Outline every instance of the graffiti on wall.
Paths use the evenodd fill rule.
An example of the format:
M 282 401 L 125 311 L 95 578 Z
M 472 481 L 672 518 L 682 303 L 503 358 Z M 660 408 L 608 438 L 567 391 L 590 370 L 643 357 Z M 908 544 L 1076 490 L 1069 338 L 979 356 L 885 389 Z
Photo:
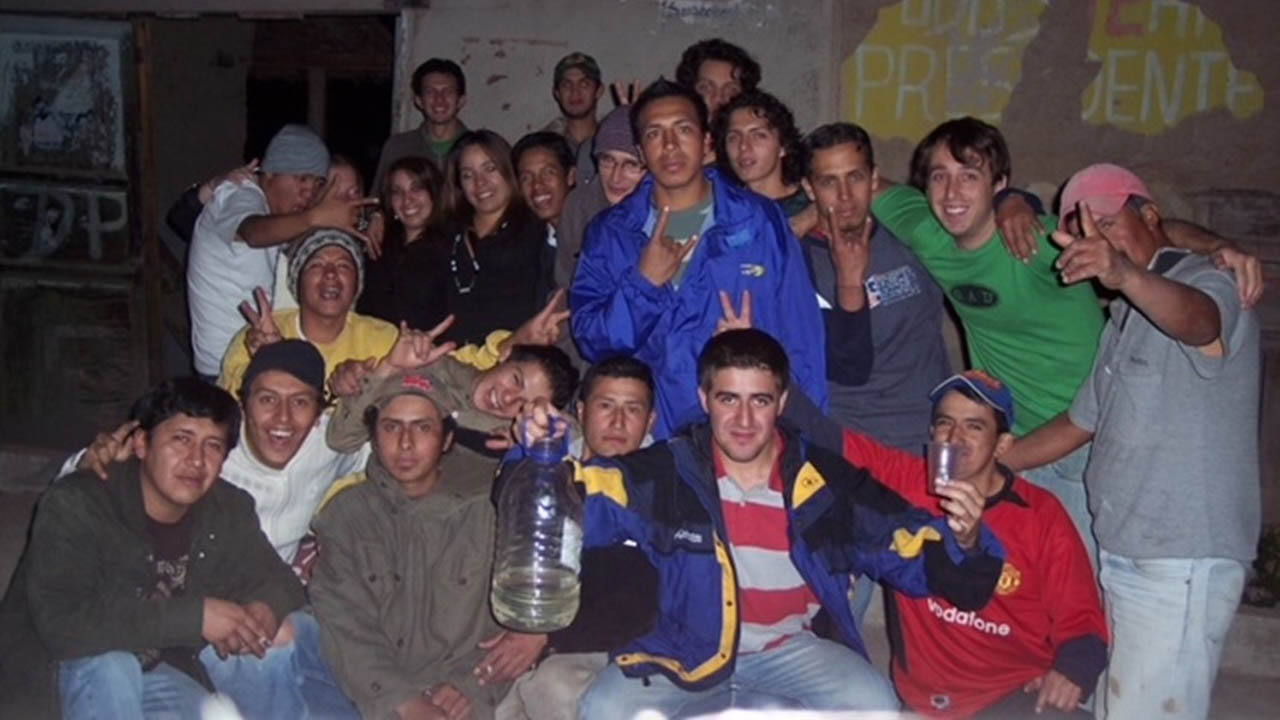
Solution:
M 1039 18 L 1048 5 L 1047 0 L 905 0 L 880 10 L 876 23 L 854 53 L 841 64 L 842 85 L 846 88 L 843 114 L 878 137 L 917 140 L 939 123 L 953 117 L 972 115 L 997 124 L 1021 76 L 1023 52 L 1040 31 Z
M 1131 132 L 1153 135 L 1174 127 L 1188 116 L 1224 107 L 1233 117 L 1241 119 L 1254 115 L 1262 108 L 1263 92 L 1254 74 L 1237 69 L 1226 49 L 1221 28 L 1194 4 L 1180 0 L 1095 0 L 1087 60 L 1101 65 L 1096 76 L 1082 95 L 1082 120 L 1093 125 L 1109 125 Z
M 6 231 L 0 241 L 0 257 L 34 260 L 126 262 L 129 257 L 129 236 L 126 192 L 122 190 L 12 181 L 0 182 L 0 224 Z

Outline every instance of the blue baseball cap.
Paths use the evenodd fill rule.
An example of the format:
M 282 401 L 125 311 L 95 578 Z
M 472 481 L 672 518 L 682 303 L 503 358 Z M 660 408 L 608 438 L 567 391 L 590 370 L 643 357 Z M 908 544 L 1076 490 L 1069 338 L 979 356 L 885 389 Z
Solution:
M 1014 405 L 1012 393 L 1004 383 L 980 370 L 969 370 L 962 373 L 956 374 L 943 381 L 932 390 L 929 397 L 934 406 L 950 391 L 962 387 L 967 388 L 973 392 L 998 413 L 1002 415 L 1007 425 L 1011 428 L 1014 424 Z

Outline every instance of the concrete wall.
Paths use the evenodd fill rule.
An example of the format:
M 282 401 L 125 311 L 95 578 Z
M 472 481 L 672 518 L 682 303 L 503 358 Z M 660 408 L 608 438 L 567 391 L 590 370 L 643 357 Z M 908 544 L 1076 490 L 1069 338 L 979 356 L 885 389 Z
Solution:
M 550 92 L 556 60 L 575 49 L 593 55 L 601 65 L 606 82 L 638 80 L 646 84 L 661 74 L 671 79 L 683 48 L 703 38 L 719 36 L 749 48 L 764 68 L 763 84 L 796 109 L 798 121 L 807 126 L 834 111 L 834 77 L 827 70 L 835 34 L 826 20 L 832 13 L 830 0 L 800 0 L 770 3 L 729 0 L 606 0 L 600 1 L 554 0 L 526 3 L 515 0 L 438 0 L 428 9 L 402 12 L 402 34 L 410 49 L 400 57 L 405 79 L 419 63 L 431 56 L 451 57 L 462 64 L 468 81 L 468 101 L 461 118 L 471 127 L 491 127 L 513 141 L 522 133 L 542 127 L 559 113 Z M 403 83 L 397 94 L 396 116 L 400 130 L 416 126 L 422 120 L 406 97 Z M 612 108 L 612 102 L 603 101 L 602 110 Z
M 158 207 L 157 230 L 165 246 L 184 267 L 188 247 L 165 224 L 163 214 L 192 183 L 200 182 L 241 162 L 246 132 L 246 81 L 252 54 L 254 23 L 228 18 L 205 17 L 199 20 L 154 20 L 152 30 L 156 157 L 156 187 L 141 190 L 155 192 Z M 189 373 L 190 351 L 186 333 L 184 300 L 179 292 L 170 298 L 178 307 L 165 306 L 166 324 L 177 328 L 164 333 L 163 350 L 168 373 Z M 179 289 L 185 289 L 182 276 L 177 278 Z
M 467 72 L 470 96 L 462 117 L 471 127 L 490 126 L 510 138 L 543 125 L 557 113 L 549 90 L 554 62 L 572 49 L 595 55 L 609 81 L 672 75 L 682 48 L 703 37 L 720 36 L 747 47 L 764 66 L 762 86 L 789 103 L 803 128 L 837 118 L 861 123 L 874 135 L 881 172 L 903 179 L 912 148 L 931 127 L 951 117 L 974 114 L 1000 126 L 1014 156 L 1014 182 L 1051 200 L 1064 178 L 1088 163 L 1107 160 L 1129 165 L 1145 177 L 1167 213 L 1208 224 L 1265 259 L 1270 288 L 1259 310 L 1266 329 L 1268 387 L 1264 407 L 1264 492 L 1268 519 L 1280 520 L 1280 417 L 1280 223 L 1280 143 L 1280 58 L 1273 43 L 1277 27 L 1272 0 L 1096 0 L 1050 3 L 1045 0 L 801 0 L 769 2 L 742 0 L 609 0 L 591 3 L 551 0 L 537 3 L 438 1 L 428 9 L 403 11 L 397 72 L 404 79 L 420 61 L 435 55 L 457 59 Z M 398 81 L 395 114 L 399 130 L 420 122 L 402 81 Z

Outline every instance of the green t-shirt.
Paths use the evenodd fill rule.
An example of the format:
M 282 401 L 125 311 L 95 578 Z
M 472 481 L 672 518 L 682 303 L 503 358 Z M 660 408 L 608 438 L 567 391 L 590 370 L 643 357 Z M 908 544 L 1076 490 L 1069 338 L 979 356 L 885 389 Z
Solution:
M 670 212 L 665 233 L 678 243 L 683 245 L 691 240 L 692 236 L 701 232 L 713 214 L 713 194 L 708 192 L 706 199 L 689 208 Z M 689 252 L 683 257 L 680 267 L 671 282 L 673 287 L 678 288 L 682 282 L 694 252 Z
M 1052 264 L 1061 251 L 1044 236 L 1039 237 L 1039 251 L 1028 265 L 1010 255 L 998 233 L 977 250 L 962 250 L 933 214 L 923 193 L 909 186 L 896 186 L 883 193 L 873 204 L 873 215 L 915 253 L 952 302 L 964 326 L 971 366 L 985 371 L 1008 384 L 1015 400 L 1015 434 L 1024 435 L 1069 408 L 1080 385 L 1090 374 L 1104 320 L 1102 310 L 1090 282 L 1063 286 Z M 1041 221 L 1051 232 L 1058 224 L 1055 216 L 1042 216 Z
M 454 137 L 443 141 L 438 141 L 430 139 L 427 140 L 427 146 L 434 157 L 441 159 L 441 166 L 443 166 L 443 161 L 456 142 L 459 136 Z

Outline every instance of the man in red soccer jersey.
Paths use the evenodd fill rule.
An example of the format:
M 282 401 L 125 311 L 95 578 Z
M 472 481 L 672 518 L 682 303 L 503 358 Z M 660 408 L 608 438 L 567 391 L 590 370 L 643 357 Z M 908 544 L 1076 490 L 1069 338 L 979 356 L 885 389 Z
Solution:
M 1090 562 L 1077 532 L 1060 502 L 1053 495 L 1015 475 L 998 460 L 1012 446 L 1013 398 L 1005 384 L 980 371 L 968 371 L 945 380 L 929 394 L 933 404 L 932 439 L 961 445 L 958 479 L 971 483 L 987 498 L 982 519 L 1006 549 L 1006 560 L 992 600 L 979 611 L 963 611 L 939 596 L 913 598 L 894 592 L 889 603 L 889 632 L 893 648 L 892 677 L 899 693 L 908 707 L 927 716 L 1002 718 L 1021 718 L 1037 713 L 1050 717 L 1087 717 L 1077 706 L 1090 696 L 1107 661 L 1108 634 Z M 924 458 L 884 446 L 864 435 L 839 428 L 801 401 L 786 413 L 818 444 L 840 449 L 848 462 L 865 470 L 914 505 L 937 511 L 939 497 L 930 495 Z

